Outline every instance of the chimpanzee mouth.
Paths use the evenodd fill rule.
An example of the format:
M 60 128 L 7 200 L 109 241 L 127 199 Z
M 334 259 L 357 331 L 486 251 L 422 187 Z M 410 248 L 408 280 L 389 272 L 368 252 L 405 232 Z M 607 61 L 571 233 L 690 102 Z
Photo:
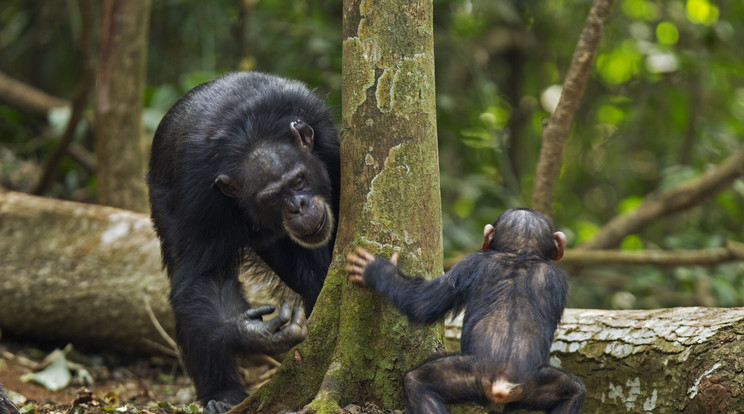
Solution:
M 302 237 L 312 238 L 317 235 L 323 231 L 327 222 L 328 216 L 326 209 L 323 209 L 323 218 L 322 220 L 317 227 L 312 233 Z
M 285 221 L 284 225 L 285 229 L 292 240 L 304 247 L 309 248 L 317 248 L 327 243 L 333 235 L 333 214 L 328 205 L 322 202 L 318 207 L 323 210 L 317 211 L 312 220 L 306 220 L 305 225 L 294 221 Z M 312 224 L 317 222 L 317 226 Z

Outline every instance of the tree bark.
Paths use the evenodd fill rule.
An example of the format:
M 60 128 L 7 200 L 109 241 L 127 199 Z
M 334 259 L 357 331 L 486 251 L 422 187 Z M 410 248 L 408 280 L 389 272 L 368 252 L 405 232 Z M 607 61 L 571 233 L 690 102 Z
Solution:
M 349 283 L 344 268 L 346 253 L 356 246 L 362 246 L 379 255 L 389 257 L 394 250 L 401 253 L 400 266 L 404 272 L 434 277 L 442 274 L 441 214 L 434 96 L 433 9 L 431 0 L 357 0 L 344 2 L 343 97 L 341 211 L 333 262 L 323 289 L 310 318 L 310 331 L 307 339 L 291 353 L 270 384 L 256 392 L 249 400 L 234 408 L 234 412 L 277 412 L 305 407 L 306 412 L 332 412 L 349 403 L 374 402 L 386 408 L 403 406 L 402 381 L 404 372 L 442 347 L 441 327 L 413 326 L 374 291 Z
M 150 0 L 135 1 L 107 0 L 102 3 L 96 91 L 96 123 L 97 185 L 98 203 L 138 211 L 147 211 L 147 193 L 143 179 L 148 153 L 141 122 L 145 81 L 145 68 L 150 7 Z
M 744 309 L 688 308 L 667 309 L 640 311 L 567 310 L 553 346 L 552 362 L 583 378 L 588 389 L 584 412 L 643 412 L 666 413 L 725 413 L 744 412 L 744 399 L 742 395 L 744 384 Z

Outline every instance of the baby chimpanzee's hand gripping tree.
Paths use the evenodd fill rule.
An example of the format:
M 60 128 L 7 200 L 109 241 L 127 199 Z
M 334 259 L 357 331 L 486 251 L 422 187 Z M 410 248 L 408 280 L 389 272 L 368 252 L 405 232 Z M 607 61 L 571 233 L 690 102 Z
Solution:
M 176 318 L 176 334 L 186 367 L 196 386 L 198 399 L 204 403 L 206 412 L 223 412 L 247 396 L 237 370 L 236 355 L 254 352 L 274 353 L 286 350 L 306 337 L 307 329 L 304 310 L 283 304 L 277 317 L 265 322 L 260 317 L 274 310 L 273 306 L 250 307 L 243 295 L 237 273 L 246 249 L 254 250 L 287 285 L 303 296 L 306 312 L 311 310 L 322 287 L 330 261 L 334 241 L 339 199 L 339 145 L 330 114 L 323 102 L 301 83 L 259 73 L 231 73 L 196 87 L 175 104 L 160 123 L 153 142 L 148 181 L 153 220 L 161 243 L 163 259 L 171 282 L 170 298 Z
M 550 261 L 562 258 L 566 240 L 562 232 L 553 232 L 551 222 L 540 213 L 528 208 L 504 211 L 493 224 L 485 226 L 482 251 L 467 256 L 442 277 L 430 281 L 406 278 L 397 268 L 397 253 L 389 261 L 376 258 L 362 248 L 347 256 L 347 270 L 351 280 L 376 289 L 412 321 L 429 325 L 449 313 L 465 309 L 461 343 L 461 354 L 436 357 L 408 372 L 404 379 L 408 414 L 447 413 L 444 403 L 474 402 L 483 405 L 490 403 L 505 404 L 508 410 L 521 408 L 547 411 L 551 413 L 580 413 L 585 391 L 582 381 L 572 374 L 549 365 L 549 353 L 554 334 L 564 309 L 568 288 L 565 274 Z

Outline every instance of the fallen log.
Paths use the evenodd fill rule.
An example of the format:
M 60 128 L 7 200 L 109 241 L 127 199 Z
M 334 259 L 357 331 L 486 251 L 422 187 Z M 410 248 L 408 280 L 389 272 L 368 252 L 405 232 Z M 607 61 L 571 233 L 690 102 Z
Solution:
M 153 343 L 165 344 L 150 319 L 146 305 L 148 301 L 154 315 L 168 332 L 172 332 L 174 324 L 168 301 L 168 281 L 161 269 L 159 247 L 148 216 L 108 207 L 55 200 L 12 192 L 0 193 L 0 326 L 4 334 L 46 341 L 68 341 L 139 352 L 154 352 Z

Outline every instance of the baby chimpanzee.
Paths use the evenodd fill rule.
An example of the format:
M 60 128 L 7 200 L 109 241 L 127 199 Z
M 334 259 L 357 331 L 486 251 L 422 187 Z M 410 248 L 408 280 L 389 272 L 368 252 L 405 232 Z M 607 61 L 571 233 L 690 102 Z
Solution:
M 430 324 L 442 318 L 448 313 L 465 309 L 460 354 L 437 357 L 408 372 L 404 379 L 408 414 L 447 413 L 444 403 L 474 402 L 485 406 L 490 402 L 506 405 L 507 412 L 513 409 L 545 410 L 550 413 L 580 413 L 586 387 L 579 378 L 565 371 L 549 365 L 549 353 L 554 334 L 564 309 L 568 290 L 565 273 L 550 261 L 563 257 L 566 240 L 564 233 L 553 231 L 550 221 L 540 213 L 529 209 L 512 209 L 501 214 L 492 225 L 485 225 L 482 251 L 468 255 L 443 276 L 430 281 L 406 277 L 397 268 L 397 252 L 389 261 L 374 257 L 361 247 L 347 256 L 347 269 L 351 281 L 361 283 L 378 291 L 411 320 L 418 323 Z

